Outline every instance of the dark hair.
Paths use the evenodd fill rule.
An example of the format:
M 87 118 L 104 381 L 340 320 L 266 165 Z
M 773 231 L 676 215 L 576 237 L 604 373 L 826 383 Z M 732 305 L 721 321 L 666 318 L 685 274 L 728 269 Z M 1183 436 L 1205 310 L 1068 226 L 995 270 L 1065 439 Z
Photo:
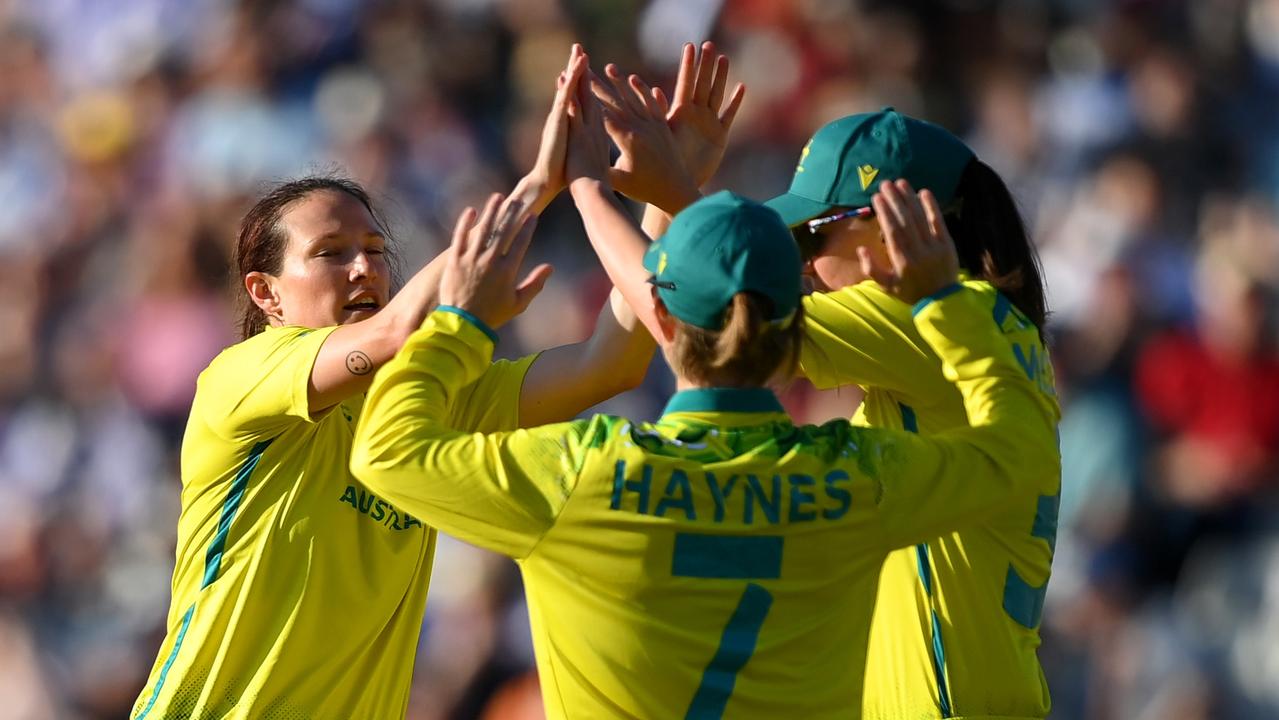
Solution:
M 973 277 L 990 283 L 1010 300 L 1043 333 L 1047 312 L 1042 271 L 1036 248 L 1032 243 L 1014 198 L 999 175 L 986 164 L 975 158 L 963 170 L 951 207 L 945 215 L 947 227 L 956 246 L 960 265 Z
M 764 385 L 782 369 L 788 377 L 794 373 L 804 335 L 802 303 L 787 323 L 776 323 L 766 320 L 772 313 L 772 303 L 761 295 L 751 292 L 741 292 L 734 295 L 725 312 L 723 328 L 717 331 L 704 329 L 679 321 L 672 349 L 672 363 L 681 375 L 701 384 L 730 387 L 755 387 Z
M 387 237 L 387 254 L 392 266 L 393 282 L 395 262 L 389 233 L 379 214 L 375 211 L 367 191 L 355 181 L 334 175 L 306 177 L 282 183 L 273 188 L 254 204 L 242 221 L 233 257 L 237 283 L 242 291 L 237 293 L 237 310 L 241 340 L 247 339 L 262 331 L 268 324 L 266 315 L 243 290 L 243 279 L 249 272 L 279 273 L 289 238 L 281 220 L 289 206 L 317 192 L 325 191 L 344 192 L 357 200 L 368 210 L 376 225 Z

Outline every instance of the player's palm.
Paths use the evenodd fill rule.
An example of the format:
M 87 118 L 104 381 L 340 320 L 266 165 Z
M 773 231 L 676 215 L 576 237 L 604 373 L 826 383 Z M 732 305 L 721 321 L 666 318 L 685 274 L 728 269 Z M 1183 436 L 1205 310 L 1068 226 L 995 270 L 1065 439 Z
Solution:
M 729 126 L 721 122 L 718 115 L 704 106 L 687 104 L 671 108 L 667 121 L 673 135 L 677 151 L 685 167 L 699 187 L 709 181 L 719 167 L 726 150 Z
M 729 133 L 745 93 L 745 87 L 739 82 L 726 104 L 724 100 L 729 70 L 728 57 L 718 53 L 713 43 L 705 42 L 698 54 L 690 43 L 684 46 L 674 98 L 667 117 L 667 122 L 672 132 L 683 164 L 699 187 L 708 182 L 717 170 L 726 150 Z
M 492 196 L 476 222 L 476 212 L 468 207 L 458 219 L 446 264 L 440 279 L 440 304 L 452 306 L 469 312 L 494 329 L 499 327 L 523 311 L 541 290 L 551 273 L 552 267 L 542 263 L 520 281 L 519 274 L 537 220 L 515 202 L 505 203 L 501 194 Z

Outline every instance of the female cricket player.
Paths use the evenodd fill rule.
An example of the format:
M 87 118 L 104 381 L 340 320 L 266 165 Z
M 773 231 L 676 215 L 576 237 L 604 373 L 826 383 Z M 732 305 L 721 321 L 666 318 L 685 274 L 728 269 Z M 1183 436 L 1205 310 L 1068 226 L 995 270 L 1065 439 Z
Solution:
M 887 110 L 842 118 L 820 128 L 804 148 L 789 191 L 768 202 L 793 230 L 808 260 L 806 271 L 818 289 L 805 300 L 808 327 L 800 370 L 819 388 L 860 384 L 867 393 L 854 421 L 872 427 L 898 428 L 927 435 L 967 425 L 964 401 L 942 374 L 943 364 L 896 301 L 881 291 L 870 268 L 885 267 L 884 208 L 871 201 L 878 181 L 903 179 L 936 195 L 958 252 L 964 284 L 976 295 L 1007 338 L 1024 373 L 1056 407 L 1053 373 L 1042 331 L 1046 309 L 1037 255 L 1006 185 L 961 140 L 939 126 Z M 1023 495 L 985 522 L 893 553 L 884 565 L 870 643 L 863 713 L 868 718 L 1045 718 L 1050 710 L 1049 690 L 1036 653 L 1040 640 L 1038 632 L 1055 543 L 1060 477 L 1040 491 Z M 1053 445 L 1027 465 L 1024 486 L 1035 487 L 1043 469 L 1060 467 L 1059 449 Z
M 617 204 L 608 182 L 608 143 L 594 101 L 579 93 L 569 140 L 569 186 L 594 244 L 599 233 L 628 235 L 618 247 L 649 275 L 657 341 L 676 375 L 679 391 L 654 425 L 607 416 L 513 432 L 477 433 L 449 426 L 454 401 L 491 361 L 493 326 L 513 313 L 519 252 L 483 248 L 459 234 L 441 281 L 441 305 L 374 379 L 356 433 L 351 470 L 375 492 L 452 535 L 518 559 L 525 580 L 544 700 L 550 717 L 821 718 L 859 716 L 866 646 L 880 567 L 888 551 L 983 521 L 1009 502 L 1025 463 L 1054 447 L 1055 407 L 1023 373 L 1011 344 L 974 290 L 959 284 L 956 254 L 931 195 L 896 186 L 875 199 L 893 214 L 883 222 L 894 269 L 879 273 L 888 294 L 914 306 L 914 321 L 964 399 L 973 427 L 929 437 L 835 422 L 819 427 L 796 427 L 766 385 L 791 371 L 803 338 L 799 252 L 781 219 L 769 209 L 725 192 L 700 200 L 678 215 L 665 235 L 649 248 Z M 1055 482 L 1055 468 L 1043 469 L 1039 492 Z
M 964 284 L 980 296 L 1013 345 L 1019 364 L 1047 398 L 1054 398 L 1053 373 L 1041 332 L 1046 312 L 1037 257 L 1011 195 L 1001 179 L 955 136 L 935 125 L 888 110 L 840 119 L 820 129 L 804 148 L 789 193 L 769 202 L 793 229 L 806 259 L 805 272 L 819 290 L 804 299 L 807 327 L 799 368 L 818 388 L 860 384 L 867 392 L 854 423 L 927 433 L 967 426 L 962 397 L 943 376 L 941 361 L 918 332 L 907 309 L 881 290 L 868 273 L 887 264 L 881 217 L 871 199 L 882 181 L 902 179 L 931 192 L 942 202 L 945 222 L 956 245 Z M 984 524 L 893 553 L 884 568 L 871 639 L 864 708 L 867 718 L 1044 718 L 1050 709 L 1048 688 L 1037 657 L 1038 631 L 1055 538 L 1060 481 L 1022 498 Z M 672 144 L 662 139 L 671 118 L 663 96 L 634 75 L 625 80 L 610 65 L 607 82 L 591 83 L 607 110 L 609 133 L 622 152 L 618 164 L 629 168 L 626 193 L 639 201 L 662 202 L 667 212 L 677 212 L 696 197 L 679 178 L 722 143 L 713 120 L 725 87 L 703 52 L 696 83 L 677 85 L 675 103 L 699 111 L 703 122 L 686 124 L 683 142 Z M 606 266 L 621 273 L 616 247 L 596 246 Z M 1059 451 L 1053 447 L 1034 463 L 1035 470 L 1059 467 Z M 651 330 L 653 322 L 643 305 L 632 305 Z M 682 69 L 693 63 L 691 48 L 686 48 Z M 1023 488 L 1037 485 L 1028 471 Z
M 167 635 L 132 715 L 136 718 L 400 718 L 405 712 L 437 533 L 420 515 L 357 481 L 348 472 L 352 435 L 369 381 L 436 304 L 443 261 L 432 262 L 391 298 L 388 233 L 359 185 L 331 178 L 312 178 L 281 185 L 258 202 L 244 220 L 235 255 L 248 301 L 242 317 L 243 342 L 227 349 L 201 374 L 182 449 L 182 506 Z M 643 379 L 653 343 L 621 302 L 602 312 L 592 339 L 513 362 L 490 363 L 457 390 L 447 421 L 460 428 L 494 430 L 565 419 Z M 473 210 L 463 214 L 454 233 L 477 242 L 509 243 L 523 223 L 511 217 L 538 212 L 564 184 L 565 103 L 587 60 L 576 47 L 548 120 L 539 161 L 501 211 L 494 195 L 477 222 Z M 520 309 L 538 292 L 550 271 L 541 266 L 518 291 Z

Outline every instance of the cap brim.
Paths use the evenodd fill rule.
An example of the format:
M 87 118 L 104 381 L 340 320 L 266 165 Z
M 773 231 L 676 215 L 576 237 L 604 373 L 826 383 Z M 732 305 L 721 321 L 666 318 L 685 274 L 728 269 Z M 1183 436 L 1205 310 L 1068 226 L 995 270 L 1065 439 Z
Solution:
M 792 228 L 821 215 L 825 214 L 835 206 L 825 202 L 813 200 L 789 193 L 785 193 L 762 203 L 777 212 L 788 227 Z

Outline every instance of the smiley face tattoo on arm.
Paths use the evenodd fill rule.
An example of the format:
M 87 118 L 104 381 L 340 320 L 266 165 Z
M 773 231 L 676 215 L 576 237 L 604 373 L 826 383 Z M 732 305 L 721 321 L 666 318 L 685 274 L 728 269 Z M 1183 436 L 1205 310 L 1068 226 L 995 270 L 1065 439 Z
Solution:
M 355 375 L 365 375 L 369 373 L 373 370 L 373 364 L 369 356 L 363 352 L 357 350 L 351 352 L 347 355 L 345 363 L 348 371 Z

